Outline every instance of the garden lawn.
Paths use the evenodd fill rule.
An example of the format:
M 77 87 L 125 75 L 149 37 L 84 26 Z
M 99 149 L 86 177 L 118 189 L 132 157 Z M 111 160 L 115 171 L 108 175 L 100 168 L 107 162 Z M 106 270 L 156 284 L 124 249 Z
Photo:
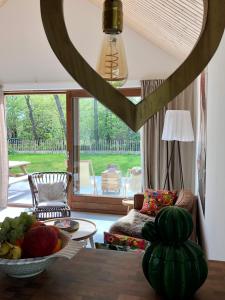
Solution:
M 9 160 L 20 161 L 27 161 L 31 163 L 27 168 L 28 173 L 36 172 L 51 171 L 66 171 L 66 158 L 65 154 L 33 154 L 18 153 L 9 155 Z M 105 170 L 109 164 L 113 164 L 117 165 L 122 172 L 123 177 L 127 174 L 127 170 L 132 167 L 141 165 L 141 160 L 140 155 L 130 154 L 91 154 L 81 153 L 81 160 L 91 160 L 94 168 L 95 175 L 101 175 L 101 172 Z M 15 174 L 21 172 L 21 170 L 16 168 L 12 170 Z

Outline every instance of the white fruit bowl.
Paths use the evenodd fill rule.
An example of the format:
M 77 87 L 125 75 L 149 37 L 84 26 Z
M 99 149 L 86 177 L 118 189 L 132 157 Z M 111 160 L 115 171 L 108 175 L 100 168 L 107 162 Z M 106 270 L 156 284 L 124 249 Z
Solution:
M 37 275 L 45 270 L 47 266 L 53 262 L 59 257 L 63 257 L 69 259 L 73 258 L 79 251 L 83 247 L 83 243 L 71 240 L 70 236 L 67 232 L 60 231 L 60 237 L 62 240 L 62 249 L 54 254 L 48 256 L 32 258 L 22 259 L 0 259 L 0 271 L 4 272 L 8 275 L 12 277 L 21 278 L 31 277 Z

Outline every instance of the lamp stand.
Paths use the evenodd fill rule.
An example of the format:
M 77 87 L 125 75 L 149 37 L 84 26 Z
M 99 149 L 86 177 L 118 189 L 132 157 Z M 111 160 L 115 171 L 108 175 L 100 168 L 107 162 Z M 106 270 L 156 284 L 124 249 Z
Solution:
M 168 162 L 168 141 L 167 144 L 167 169 L 166 176 L 163 189 L 164 188 L 165 189 L 167 181 L 168 181 L 168 189 L 170 190 L 169 172 L 169 169 L 171 164 L 172 158 L 175 148 L 175 142 L 177 141 L 173 141 L 172 144 L 172 146 L 170 158 Z M 184 189 L 184 184 L 183 173 L 181 157 L 180 144 L 179 140 L 178 142 L 177 140 L 178 152 L 178 156 L 180 172 L 180 175 L 181 189 Z
M 178 142 L 178 154 L 179 162 L 180 170 L 180 174 L 181 188 L 184 189 L 184 185 L 183 172 L 182 166 L 181 155 L 180 147 L 180 143 L 178 140 L 177 144 Z

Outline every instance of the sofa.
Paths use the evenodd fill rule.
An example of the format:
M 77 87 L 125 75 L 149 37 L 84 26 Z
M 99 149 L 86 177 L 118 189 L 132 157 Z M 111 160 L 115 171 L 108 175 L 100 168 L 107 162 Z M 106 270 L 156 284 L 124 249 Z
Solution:
M 134 194 L 134 208 L 129 211 L 127 215 L 121 218 L 112 225 L 109 230 L 110 233 L 125 235 L 134 237 L 138 238 L 142 238 L 141 234 L 141 230 L 145 222 L 150 221 L 154 221 L 155 217 L 150 216 L 139 212 L 142 207 L 144 199 L 144 194 Z M 174 205 L 187 209 L 192 216 L 193 224 L 193 231 L 190 237 L 190 240 L 197 241 L 196 230 L 197 206 L 197 197 L 193 195 L 192 191 L 186 190 L 181 190 L 178 195 L 177 199 Z

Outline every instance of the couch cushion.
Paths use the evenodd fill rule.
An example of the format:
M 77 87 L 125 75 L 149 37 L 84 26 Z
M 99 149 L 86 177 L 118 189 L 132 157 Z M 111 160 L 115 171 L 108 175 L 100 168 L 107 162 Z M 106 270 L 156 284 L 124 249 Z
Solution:
M 52 201 L 43 201 L 37 204 L 39 205 L 37 205 L 39 208 L 44 207 L 65 207 L 66 203 L 62 201 L 56 201 L 50 200 Z
M 140 249 L 144 250 L 147 244 L 145 240 L 138 238 L 125 235 L 116 234 L 105 232 L 104 233 L 104 243 L 107 244 L 122 246 L 127 246 L 131 248 L 132 249 Z
M 60 202 L 65 202 L 66 200 L 65 189 L 64 182 L 57 182 L 53 183 L 43 183 L 37 184 L 39 202 L 55 201 Z
M 112 250 L 121 251 L 131 252 L 136 254 L 140 254 L 145 252 L 146 251 L 138 248 L 132 248 L 128 246 L 122 246 L 109 244 L 101 243 L 96 242 L 95 245 L 96 249 Z
M 121 218 L 111 226 L 109 232 L 112 233 L 124 234 L 129 236 L 138 237 L 142 238 L 141 234 L 141 230 L 145 223 L 145 222 L 150 221 L 154 221 L 154 217 L 149 216 L 141 213 L 135 209 L 131 209 L 127 215 Z
M 194 202 L 194 196 L 192 192 L 187 190 L 181 190 L 178 197 L 177 201 L 176 201 L 175 205 L 180 207 L 185 208 L 190 212 L 192 212 L 192 210 Z
M 158 199 L 163 201 L 172 200 L 174 204 L 175 203 L 177 199 L 177 191 L 175 190 L 170 191 L 168 190 L 163 189 L 159 190 L 150 189 L 146 189 L 144 193 L 144 197 L 146 197 Z
M 145 198 L 144 199 L 143 205 L 140 211 L 140 213 L 146 214 L 152 216 L 156 216 L 156 215 L 160 209 L 161 208 L 160 203 L 157 199 L 153 198 L 147 198 L 149 197 Z
M 158 190 L 146 189 L 144 193 L 144 200 L 142 208 L 140 211 L 142 213 L 147 214 L 152 216 L 156 216 L 160 209 L 166 206 L 170 206 L 174 204 L 177 198 L 177 192 L 175 191 L 162 190 Z

